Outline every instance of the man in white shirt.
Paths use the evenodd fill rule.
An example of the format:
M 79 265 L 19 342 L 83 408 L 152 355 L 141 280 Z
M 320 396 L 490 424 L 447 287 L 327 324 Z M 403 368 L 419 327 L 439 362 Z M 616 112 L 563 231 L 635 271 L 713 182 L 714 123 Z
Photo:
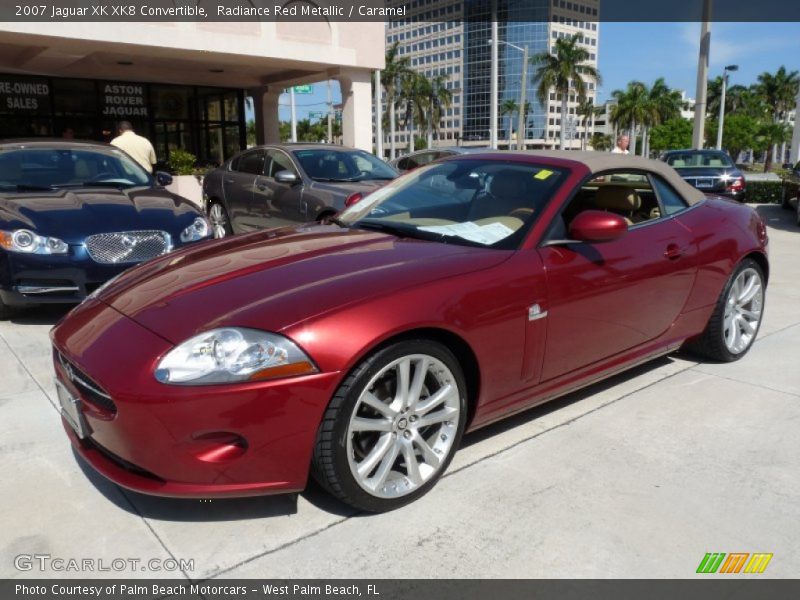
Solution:
M 157 159 L 153 146 L 147 138 L 137 135 L 133 130 L 132 124 L 127 121 L 121 121 L 118 125 L 118 129 L 119 135 L 110 142 L 111 144 L 127 153 L 132 158 L 144 168 L 147 172 L 152 174 L 154 165 Z
M 617 139 L 616 145 L 611 151 L 611 153 L 624 154 L 629 154 L 628 145 L 629 147 L 629 138 L 626 134 L 621 134 Z

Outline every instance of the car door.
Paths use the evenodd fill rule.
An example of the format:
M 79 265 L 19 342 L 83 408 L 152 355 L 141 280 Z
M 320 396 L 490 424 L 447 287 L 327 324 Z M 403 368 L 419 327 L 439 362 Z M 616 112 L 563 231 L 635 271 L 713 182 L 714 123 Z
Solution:
M 303 201 L 303 191 L 304 187 L 297 168 L 287 154 L 277 149 L 269 149 L 267 153 L 264 171 L 257 176 L 255 183 L 253 209 L 249 218 L 252 224 L 256 228 L 278 227 L 300 223 L 308 220 L 306 207 Z M 294 173 L 297 178 L 297 182 L 293 184 L 278 182 L 275 178 L 275 174 L 281 171 L 288 171 Z
M 639 218 L 620 239 L 602 243 L 557 243 L 557 239 L 565 234 L 568 223 L 555 223 L 539 251 L 547 280 L 547 302 L 542 311 L 546 311 L 547 330 L 545 352 L 540 381 L 556 378 L 601 360 L 651 342 L 667 331 L 679 315 L 689 295 L 696 271 L 696 249 L 689 230 L 672 217 L 676 209 L 662 206 L 657 191 L 649 181 L 635 180 L 621 172 L 604 180 L 616 186 L 626 186 L 636 191 L 642 206 L 635 212 L 621 216 Z M 570 221 L 582 209 L 598 209 L 590 202 L 583 206 L 569 207 L 556 219 L 568 216 Z M 586 202 L 587 197 L 578 193 L 572 202 Z
M 266 153 L 262 148 L 243 153 L 238 159 L 232 162 L 232 169 L 223 174 L 223 190 L 233 231 L 237 233 L 254 229 L 251 215 L 254 211 L 254 195 L 255 183 L 257 175 L 263 172 Z

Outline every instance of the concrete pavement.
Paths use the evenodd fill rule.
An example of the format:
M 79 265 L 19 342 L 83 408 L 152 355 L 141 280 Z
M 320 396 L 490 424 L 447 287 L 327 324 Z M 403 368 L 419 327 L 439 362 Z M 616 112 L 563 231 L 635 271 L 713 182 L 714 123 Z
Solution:
M 774 556 L 763 577 L 795 577 L 800 570 L 800 443 L 800 374 L 795 367 L 800 337 L 800 232 L 789 213 L 776 206 L 758 207 L 770 226 L 772 270 L 762 331 L 749 355 L 734 365 L 700 364 L 689 354 L 672 355 L 469 436 L 443 480 L 422 501 L 386 515 L 356 515 L 314 487 L 300 496 L 205 502 L 149 498 L 122 490 L 82 467 L 71 452 L 56 410 L 47 332 L 63 311 L 51 308 L 0 325 L 0 459 L 7 484 L 0 501 L 0 577 L 114 576 L 211 578 L 250 577 L 647 577 L 691 578 L 705 552 L 772 552 Z M 148 572 L 127 564 L 120 572 L 19 571 L 14 564 L 16 556 L 36 553 L 66 558 L 166 560 L 194 559 L 193 569 Z

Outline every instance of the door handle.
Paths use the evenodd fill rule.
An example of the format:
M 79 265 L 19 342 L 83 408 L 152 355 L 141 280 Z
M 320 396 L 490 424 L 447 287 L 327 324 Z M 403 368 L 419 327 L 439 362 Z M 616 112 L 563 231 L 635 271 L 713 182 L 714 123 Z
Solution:
M 664 257 L 670 260 L 676 260 L 681 257 L 684 253 L 684 249 L 679 247 L 677 244 L 669 244 L 664 252 Z

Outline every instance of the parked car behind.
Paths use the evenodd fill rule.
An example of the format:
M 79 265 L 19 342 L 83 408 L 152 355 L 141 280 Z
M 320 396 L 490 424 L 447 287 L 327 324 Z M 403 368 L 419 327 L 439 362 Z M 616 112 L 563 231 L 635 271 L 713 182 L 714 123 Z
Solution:
M 289 225 L 309 221 L 320 221 L 353 203 L 399 175 L 394 168 L 367 152 L 347 147 L 325 144 L 285 144 L 264 146 L 249 149 L 235 156 L 206 177 L 203 184 L 204 202 L 216 237 L 260 229 Z
M 660 158 L 674 168 L 689 184 L 706 193 L 725 196 L 741 202 L 745 201 L 746 189 L 744 175 L 735 165 L 727 153 L 717 150 L 676 150 L 667 152 Z
M 782 207 L 786 209 L 791 209 L 795 210 L 796 214 L 797 225 L 800 226 L 800 161 L 790 169 L 788 174 L 784 181 L 784 185 L 782 203 Z
M 8 318 L 15 306 L 45 303 L 76 303 L 130 266 L 166 253 L 184 245 L 210 236 L 210 223 L 192 203 L 162 188 L 171 182 L 171 175 L 157 172 L 155 179 L 124 152 L 109 145 L 91 142 L 38 140 L 0 141 L 0 319 Z
M 447 147 L 422 150 L 401 156 L 388 163 L 396 168 L 399 172 L 403 173 L 425 165 L 439 159 L 451 156 L 480 152 L 486 152 L 488 148 L 468 147 Z

